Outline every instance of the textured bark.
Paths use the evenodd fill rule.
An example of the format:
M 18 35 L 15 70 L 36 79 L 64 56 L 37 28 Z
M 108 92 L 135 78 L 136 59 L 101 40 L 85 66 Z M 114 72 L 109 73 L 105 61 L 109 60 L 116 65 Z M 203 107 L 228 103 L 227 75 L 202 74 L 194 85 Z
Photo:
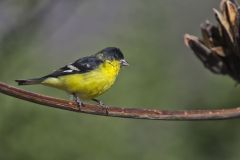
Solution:
M 218 120 L 238 118 L 240 117 L 240 107 L 228 109 L 217 109 L 195 110 L 171 110 L 149 109 L 131 108 L 127 108 L 107 106 L 106 108 L 102 108 L 96 105 L 84 104 L 84 107 L 79 110 L 76 103 L 72 101 L 69 101 L 55 98 L 26 91 L 14 87 L 1 82 L 0 83 L 0 92 L 7 95 L 27 101 L 43 105 L 48 107 L 52 107 L 71 111 L 96 115 L 125 118 L 141 119 L 158 120 L 183 120 L 187 121 L 198 120 Z

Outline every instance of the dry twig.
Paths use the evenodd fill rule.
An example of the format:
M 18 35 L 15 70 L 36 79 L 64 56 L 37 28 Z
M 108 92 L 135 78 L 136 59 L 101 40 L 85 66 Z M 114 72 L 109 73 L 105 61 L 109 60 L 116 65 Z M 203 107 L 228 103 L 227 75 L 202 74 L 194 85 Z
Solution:
M 196 110 L 183 110 L 179 111 L 173 110 L 172 111 L 168 110 L 150 109 L 130 108 L 110 107 L 110 105 L 107 109 L 103 109 L 95 105 L 86 104 L 80 112 L 77 108 L 75 102 L 64 100 L 33 93 L 19 89 L 1 82 L 0 83 L 0 92 L 7 95 L 28 101 L 46 106 L 51 107 L 67 110 L 71 111 L 104 116 L 114 117 L 129 118 L 138 119 L 161 120 L 190 120 L 188 121 L 197 120 L 220 120 L 227 119 L 240 118 L 240 107 L 229 109 L 218 109 Z

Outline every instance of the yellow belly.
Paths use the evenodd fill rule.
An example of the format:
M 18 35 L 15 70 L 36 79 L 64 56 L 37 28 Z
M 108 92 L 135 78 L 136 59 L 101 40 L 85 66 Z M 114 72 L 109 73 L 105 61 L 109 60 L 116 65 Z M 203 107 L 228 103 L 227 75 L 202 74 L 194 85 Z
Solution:
M 120 69 L 120 67 L 119 62 L 115 61 L 110 64 L 108 63 L 110 62 L 106 62 L 101 65 L 96 69 L 92 71 L 86 73 L 80 74 L 74 74 L 62 76 L 55 78 L 48 78 L 42 82 L 42 84 L 60 89 L 64 90 L 70 93 L 74 93 L 78 95 L 81 99 L 91 99 L 100 95 L 110 88 L 113 84 L 115 81 L 117 76 Z

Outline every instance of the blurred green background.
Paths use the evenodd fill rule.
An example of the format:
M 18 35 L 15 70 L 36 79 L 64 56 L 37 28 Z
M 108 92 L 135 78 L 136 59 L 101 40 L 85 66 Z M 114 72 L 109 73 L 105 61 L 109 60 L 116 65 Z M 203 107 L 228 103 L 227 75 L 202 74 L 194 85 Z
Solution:
M 201 63 L 183 43 L 183 36 L 186 32 L 200 36 L 200 23 L 207 19 L 213 20 L 212 7 L 218 8 L 220 0 L 205 0 L 201 1 L 193 0 L 152 0 L 147 2 L 143 0 L 66 0 L 0 0 L 0 80 L 9 84 L 16 86 L 15 79 L 38 77 L 46 74 L 80 57 L 92 54 L 106 47 L 113 46 L 121 48 L 130 64 L 129 68 L 124 68 L 120 74 L 116 83 L 107 93 L 100 97 L 108 105 L 165 109 L 193 109 L 225 107 L 232 107 L 240 105 L 240 88 L 234 86 L 235 82 L 227 77 L 214 75 L 204 68 Z M 63 160 L 71 159 L 102 160 L 130 160 L 134 159 L 143 160 L 159 159 L 170 160 L 213 160 L 217 159 L 236 160 L 240 159 L 240 133 L 239 120 L 194 122 L 150 121 L 102 117 L 75 113 L 41 106 L 0 94 L 0 159 L 29 159 L 36 160 L 41 159 L 50 160 L 54 159 Z M 68 95 L 61 91 L 41 86 L 28 86 L 20 88 L 35 92 L 68 99 Z

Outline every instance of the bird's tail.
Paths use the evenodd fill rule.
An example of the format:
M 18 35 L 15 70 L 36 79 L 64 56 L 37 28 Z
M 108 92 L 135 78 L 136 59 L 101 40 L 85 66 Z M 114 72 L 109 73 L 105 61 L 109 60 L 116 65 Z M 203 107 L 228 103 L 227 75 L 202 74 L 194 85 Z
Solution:
M 43 78 L 36 78 L 34 79 L 20 80 L 15 80 L 18 84 L 19 85 L 30 85 L 39 84 L 45 79 Z

